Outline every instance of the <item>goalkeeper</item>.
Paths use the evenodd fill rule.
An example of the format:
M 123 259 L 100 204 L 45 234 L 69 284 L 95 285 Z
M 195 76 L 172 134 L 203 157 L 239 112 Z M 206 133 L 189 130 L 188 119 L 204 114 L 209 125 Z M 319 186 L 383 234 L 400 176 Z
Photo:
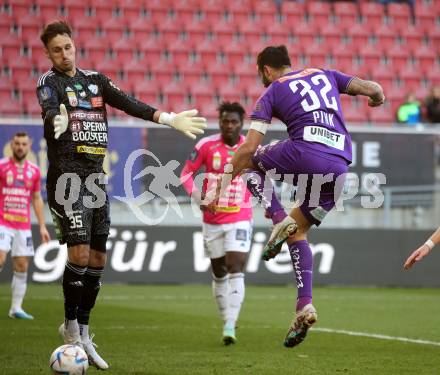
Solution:
M 44 122 L 44 135 L 47 141 L 49 166 L 47 180 L 48 203 L 52 214 L 58 238 L 61 244 L 67 243 L 68 257 L 63 276 L 63 283 L 65 319 L 59 330 L 66 344 L 80 344 L 88 354 L 90 363 L 99 369 L 107 369 L 108 365 L 96 351 L 89 335 L 89 318 L 101 285 L 100 281 L 106 261 L 106 245 L 110 224 L 108 195 L 105 190 L 102 166 L 107 147 L 108 126 L 106 112 L 106 104 L 121 110 L 132 116 L 162 124 L 174 128 L 192 139 L 203 133 L 206 126 L 206 119 L 197 116 L 197 110 L 186 111 L 176 114 L 162 112 L 133 98 L 122 91 L 106 76 L 94 71 L 78 69 L 75 64 L 75 47 L 70 26 L 61 20 L 46 25 L 40 37 L 44 45 L 46 54 L 54 66 L 39 78 L 37 86 L 37 96 L 42 109 L 42 115 Z

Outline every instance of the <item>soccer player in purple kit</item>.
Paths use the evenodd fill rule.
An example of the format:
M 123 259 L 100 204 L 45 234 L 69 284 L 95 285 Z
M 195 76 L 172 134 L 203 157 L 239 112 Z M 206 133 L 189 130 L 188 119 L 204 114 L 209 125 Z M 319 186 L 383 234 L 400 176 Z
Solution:
M 263 251 L 263 259 L 268 260 L 276 256 L 281 250 L 283 243 L 287 241 L 294 269 L 298 291 L 296 306 L 296 313 L 284 341 L 285 347 L 294 347 L 303 341 L 309 328 L 317 321 L 317 313 L 312 303 L 312 283 L 313 259 L 311 250 L 307 240 L 307 233 L 313 224 L 319 225 L 338 199 L 351 159 L 351 140 L 344 123 L 339 94 L 360 95 L 369 97 L 368 104 L 372 107 L 380 106 L 385 100 L 382 88 L 378 83 L 364 80 L 333 70 L 312 68 L 293 71 L 286 46 L 268 46 L 258 55 L 257 62 L 258 72 L 264 85 L 267 89 L 258 99 L 251 117 L 251 124 L 245 141 L 239 148 L 231 161 L 233 174 L 223 180 L 221 192 L 229 180 L 246 171 L 248 188 L 264 207 L 267 215 L 272 219 L 274 227 L 269 240 Z M 268 189 L 269 179 L 265 178 L 269 171 L 280 175 L 282 180 L 287 175 L 294 176 L 293 185 L 297 184 L 299 175 L 307 176 L 307 184 L 302 202 L 287 215 L 272 189 Z M 260 145 L 273 117 L 276 117 L 287 125 L 288 139 L 262 147 Z M 315 178 L 317 176 L 325 176 L 325 182 L 320 184 L 319 199 L 315 193 Z M 213 204 L 221 194 L 219 187 Z

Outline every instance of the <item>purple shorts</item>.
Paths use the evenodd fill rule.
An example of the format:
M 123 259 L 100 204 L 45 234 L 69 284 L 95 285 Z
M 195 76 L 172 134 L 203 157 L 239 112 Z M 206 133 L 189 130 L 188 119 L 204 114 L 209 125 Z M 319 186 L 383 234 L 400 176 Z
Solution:
M 311 146 L 300 141 L 293 141 L 289 139 L 260 147 L 252 158 L 254 165 L 264 172 L 275 169 L 275 173 L 282 175 L 280 180 L 294 185 L 298 188 L 294 198 L 299 202 L 299 206 L 302 212 L 309 222 L 318 226 L 326 215 L 334 206 L 341 193 L 345 179 L 345 175 L 348 171 L 348 165 L 346 160 L 337 156 L 316 151 Z M 326 176 L 325 180 L 320 176 Z

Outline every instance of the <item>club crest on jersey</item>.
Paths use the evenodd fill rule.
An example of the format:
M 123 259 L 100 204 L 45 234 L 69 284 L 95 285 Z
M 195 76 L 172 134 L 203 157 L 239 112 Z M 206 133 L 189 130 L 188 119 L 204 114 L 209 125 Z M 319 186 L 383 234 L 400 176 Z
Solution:
M 39 97 L 41 101 L 42 102 L 48 100 L 52 95 L 52 90 L 50 87 L 46 86 L 45 86 L 38 90 Z
M 80 90 L 79 95 L 81 98 L 85 98 L 87 95 L 85 91 L 81 91 Z
M 93 108 L 103 107 L 103 99 L 100 95 L 99 97 L 92 97 L 91 100 L 91 104 Z
M 89 86 L 88 84 L 88 88 L 91 93 L 95 95 L 98 93 L 98 86 L 94 84 L 90 84 Z
M 78 90 L 83 90 L 83 88 L 81 84 L 74 84 L 74 87 Z
M 221 167 L 221 156 L 220 152 L 216 151 L 213 155 L 212 164 L 213 169 L 220 169 Z
M 27 178 L 30 179 L 33 177 L 33 171 L 31 170 L 27 170 L 26 173 Z
M 13 172 L 12 171 L 8 171 L 6 175 L 6 184 L 8 185 L 12 185 L 14 180 Z
M 72 91 L 67 91 L 67 94 L 70 106 L 74 107 L 78 106 L 78 100 L 75 93 Z

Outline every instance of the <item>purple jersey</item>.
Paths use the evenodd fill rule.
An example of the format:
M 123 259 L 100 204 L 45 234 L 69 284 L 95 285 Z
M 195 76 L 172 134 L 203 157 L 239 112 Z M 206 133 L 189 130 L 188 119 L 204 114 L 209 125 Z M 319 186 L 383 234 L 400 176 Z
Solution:
M 332 70 L 310 68 L 303 70 L 288 73 L 272 83 L 257 101 L 255 108 L 251 116 L 252 120 L 262 121 L 269 124 L 274 116 L 286 124 L 289 137 L 295 144 L 314 149 L 322 153 L 337 155 L 351 163 L 352 159 L 351 139 L 344 123 L 339 93 L 345 93 L 350 82 L 354 77 Z

